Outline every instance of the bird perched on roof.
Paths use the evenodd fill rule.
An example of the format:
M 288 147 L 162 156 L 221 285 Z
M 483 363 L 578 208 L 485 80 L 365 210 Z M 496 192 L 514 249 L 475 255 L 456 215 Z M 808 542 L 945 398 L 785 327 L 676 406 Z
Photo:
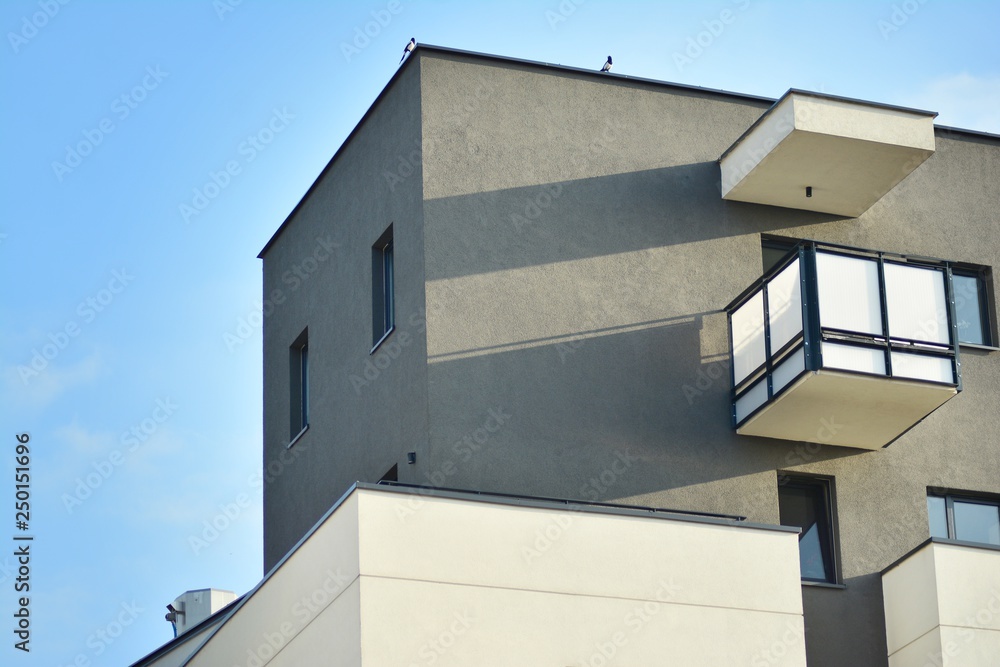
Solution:
M 412 52 L 416 45 L 415 38 L 411 38 L 411 39 L 404 48 L 403 54 L 401 58 L 400 63 L 405 59 L 408 53 Z
M 613 64 L 612 57 L 609 55 L 600 72 L 610 72 L 612 68 Z

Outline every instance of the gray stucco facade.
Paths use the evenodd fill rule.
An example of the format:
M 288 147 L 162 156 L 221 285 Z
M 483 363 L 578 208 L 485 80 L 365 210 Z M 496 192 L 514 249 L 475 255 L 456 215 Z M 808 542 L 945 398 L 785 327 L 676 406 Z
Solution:
M 1000 138 L 937 127 L 935 154 L 857 219 L 721 199 L 718 158 L 771 106 L 771 100 L 419 46 L 263 252 L 265 309 L 264 360 L 265 571 L 278 562 L 354 481 L 376 482 L 395 464 L 401 482 L 463 489 L 614 502 L 747 516 L 752 521 L 777 525 L 780 471 L 833 477 L 841 587 L 802 585 L 809 666 L 888 665 L 880 571 L 928 538 L 927 488 L 1000 494 L 999 428 L 1000 354 L 981 349 L 961 349 L 963 391 L 888 447 L 873 451 L 737 435 L 732 427 L 726 305 L 762 274 L 761 235 L 813 240 L 994 267 L 999 265 Z M 372 354 L 371 247 L 393 225 L 396 328 Z M 290 447 L 289 347 L 307 328 L 309 351 L 309 426 Z

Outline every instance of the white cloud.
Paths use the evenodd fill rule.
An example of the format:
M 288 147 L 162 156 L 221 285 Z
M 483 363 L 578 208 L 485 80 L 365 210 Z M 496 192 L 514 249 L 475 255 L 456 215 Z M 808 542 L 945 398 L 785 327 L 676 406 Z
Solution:
M 57 359 L 48 362 L 38 370 L 32 367 L 29 359 L 27 363 L 7 367 L 4 372 L 4 390 L 6 403 L 38 409 L 45 407 L 66 391 L 79 385 L 89 384 L 98 377 L 102 368 L 102 361 L 99 354 L 95 352 L 75 363 L 65 366 L 60 366 Z
M 936 120 L 937 124 L 1000 134 L 1000 75 L 988 76 L 978 76 L 963 72 L 928 81 L 907 105 L 940 112 Z
M 75 417 L 70 424 L 57 428 L 54 433 L 60 444 L 65 444 L 69 446 L 64 451 L 67 458 L 88 457 L 102 456 L 112 449 L 115 439 L 113 434 L 105 432 L 93 432 L 80 425 Z

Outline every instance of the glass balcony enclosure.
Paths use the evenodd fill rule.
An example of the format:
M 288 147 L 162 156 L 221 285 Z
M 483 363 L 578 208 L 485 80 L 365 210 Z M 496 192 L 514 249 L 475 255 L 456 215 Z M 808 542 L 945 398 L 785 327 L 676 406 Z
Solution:
M 891 443 L 962 389 L 951 269 L 948 262 L 804 241 L 728 306 L 731 357 L 733 423 L 739 434 L 875 449 Z

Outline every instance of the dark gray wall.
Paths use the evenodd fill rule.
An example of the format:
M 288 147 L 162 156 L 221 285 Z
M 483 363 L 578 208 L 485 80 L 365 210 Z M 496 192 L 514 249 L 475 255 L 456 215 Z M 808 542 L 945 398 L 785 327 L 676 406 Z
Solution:
M 760 234 L 768 233 L 990 265 L 998 265 L 997 184 L 1000 150 L 996 141 L 938 131 L 937 154 L 858 220 L 721 200 L 717 159 L 768 106 L 754 101 L 562 71 L 434 53 L 421 59 L 425 145 L 434 145 L 424 163 L 430 436 L 427 452 L 406 472 L 422 483 L 486 490 L 614 501 L 745 515 L 756 521 L 778 523 L 777 470 L 835 476 L 844 590 L 803 587 L 810 667 L 887 664 L 879 571 L 928 537 L 925 499 L 928 485 L 1000 493 L 996 407 L 1000 398 L 1000 355 L 972 352 L 963 355 L 965 391 L 889 448 L 874 452 L 738 436 L 730 429 L 726 317 L 719 310 L 761 274 Z M 488 90 L 488 102 L 458 125 L 448 115 L 476 89 Z
M 995 140 L 939 130 L 936 154 L 858 220 L 721 200 L 717 159 L 770 105 L 757 100 L 420 48 L 265 255 L 265 295 L 323 228 L 337 230 L 338 257 L 265 323 L 265 464 L 280 452 L 288 437 L 287 346 L 307 324 L 313 349 L 313 420 L 299 464 L 268 485 L 265 500 L 265 567 L 271 566 L 354 480 L 375 481 L 392 463 L 400 463 L 400 480 L 440 486 L 622 502 L 745 515 L 754 521 L 778 523 L 777 470 L 834 476 L 844 590 L 803 586 L 809 667 L 887 664 L 879 571 L 928 537 L 925 495 L 929 486 L 1000 493 L 996 407 L 1000 398 L 1000 354 L 962 350 L 965 391 L 885 450 L 867 451 L 740 436 L 731 431 L 725 305 L 761 274 L 760 234 L 774 234 L 998 266 L 1000 144 Z M 390 221 L 396 223 L 397 339 L 406 333 L 411 341 L 359 392 L 350 377 L 363 375 L 370 339 L 370 245 Z M 423 164 L 391 189 L 381 173 L 398 171 L 418 141 Z M 402 462 L 410 450 L 418 453 L 415 466 Z
M 424 336 L 418 328 L 395 332 L 373 355 L 368 355 L 372 345 L 371 246 L 391 223 L 394 230 L 397 319 L 404 320 L 419 311 L 424 302 L 423 234 L 421 196 L 419 68 L 406 68 L 382 96 L 264 253 L 264 299 L 278 289 L 285 299 L 264 322 L 264 455 L 265 477 L 264 528 L 264 570 L 269 570 L 356 480 L 377 481 L 386 470 L 426 438 L 426 365 Z M 288 450 L 289 439 L 289 347 L 304 328 L 309 330 L 310 429 Z M 317 238 L 330 239 L 339 246 L 306 278 L 297 277 L 293 267 L 312 268 L 308 259 L 318 247 Z

